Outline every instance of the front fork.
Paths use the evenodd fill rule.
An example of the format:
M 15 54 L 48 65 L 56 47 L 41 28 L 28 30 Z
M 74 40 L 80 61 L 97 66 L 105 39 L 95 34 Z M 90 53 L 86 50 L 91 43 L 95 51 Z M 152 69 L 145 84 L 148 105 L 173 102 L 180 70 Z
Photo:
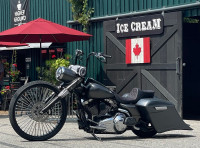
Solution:
M 43 107 L 40 112 L 40 114 L 42 114 L 49 110 L 55 103 L 64 98 L 71 92 L 80 84 L 83 82 L 83 79 L 79 77 L 80 78 L 78 78 L 73 81 L 65 88 L 56 96 L 50 99 L 47 99 L 44 106 Z

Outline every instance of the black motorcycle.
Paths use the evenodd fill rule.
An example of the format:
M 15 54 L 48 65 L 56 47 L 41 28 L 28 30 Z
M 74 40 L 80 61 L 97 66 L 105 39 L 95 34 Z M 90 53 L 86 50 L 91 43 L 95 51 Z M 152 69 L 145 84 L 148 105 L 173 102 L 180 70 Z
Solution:
M 147 138 L 154 136 L 155 134 L 171 130 L 192 130 L 179 116 L 173 104 L 167 101 L 156 98 L 153 91 L 149 90 L 141 90 L 137 88 L 133 88 L 130 93 L 126 93 L 122 97 L 99 82 L 91 78 L 86 78 L 88 63 L 90 56 L 94 56 L 98 59 L 104 62 L 106 58 L 110 58 L 111 56 L 100 53 L 93 52 L 88 55 L 85 67 L 76 64 L 78 60 L 83 54 L 81 50 L 76 51 L 75 65 L 70 65 L 68 68 L 64 67 L 59 67 L 56 72 L 56 77 L 58 81 L 63 82 L 57 87 L 45 81 L 33 81 L 19 88 L 12 98 L 9 109 L 10 122 L 16 133 L 25 139 L 35 141 L 46 140 L 56 135 L 61 129 L 66 121 L 68 96 L 72 94 L 75 96 L 77 103 L 77 108 L 76 112 L 79 129 L 82 129 L 88 133 L 91 133 L 96 139 L 101 140 L 95 134 L 121 134 L 128 130 L 132 130 L 138 137 Z

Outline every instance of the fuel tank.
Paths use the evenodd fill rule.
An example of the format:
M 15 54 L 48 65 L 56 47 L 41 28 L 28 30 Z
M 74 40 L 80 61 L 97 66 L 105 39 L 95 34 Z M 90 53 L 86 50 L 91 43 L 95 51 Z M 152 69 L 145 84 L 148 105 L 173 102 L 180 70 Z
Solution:
M 113 98 L 114 96 L 113 92 L 104 86 L 99 83 L 98 84 L 96 83 L 90 82 L 89 84 L 88 82 L 87 89 L 87 94 L 88 98 L 96 99 L 100 99 Z

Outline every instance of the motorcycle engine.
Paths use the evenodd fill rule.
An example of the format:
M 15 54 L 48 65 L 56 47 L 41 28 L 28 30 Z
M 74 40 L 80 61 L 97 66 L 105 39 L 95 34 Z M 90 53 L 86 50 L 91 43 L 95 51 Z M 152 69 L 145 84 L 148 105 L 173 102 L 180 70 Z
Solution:
M 93 118 L 95 122 L 97 122 L 99 127 L 104 128 L 103 133 L 121 133 L 125 131 L 127 127 L 128 126 L 124 124 L 125 118 L 126 120 L 126 115 L 123 113 L 116 113 L 117 109 L 117 105 L 115 101 L 111 99 L 95 100 L 97 99 L 90 99 L 86 101 L 83 101 L 82 104 L 83 105 L 85 110 L 88 114 L 88 115 L 92 115 Z
M 102 116 L 107 114 L 111 111 L 115 110 L 117 106 L 114 101 L 114 100 L 109 99 L 99 100 L 94 99 L 90 99 L 86 101 L 81 102 L 83 103 L 81 104 L 85 107 L 84 108 L 89 115 L 90 113 L 93 117 L 96 116 Z
M 105 129 L 104 133 L 123 133 L 126 129 L 127 127 L 128 126 L 124 124 L 125 118 L 126 120 L 126 115 L 122 113 L 118 113 L 113 117 L 107 118 L 105 119 L 100 121 L 98 125 L 98 126 L 102 127 L 106 128 Z

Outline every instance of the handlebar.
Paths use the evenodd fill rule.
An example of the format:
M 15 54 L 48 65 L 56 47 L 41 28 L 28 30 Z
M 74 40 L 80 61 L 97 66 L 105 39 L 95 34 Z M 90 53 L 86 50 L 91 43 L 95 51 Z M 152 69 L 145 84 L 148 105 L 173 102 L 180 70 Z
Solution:
M 86 63 L 86 70 L 88 66 L 88 63 L 90 56 L 95 56 L 95 57 L 103 62 L 106 62 L 106 58 L 111 58 L 111 56 L 109 55 L 103 54 L 105 53 L 97 52 L 93 52 L 89 53 L 89 55 L 87 56 Z M 75 64 L 77 64 L 77 59 L 81 57 L 84 53 L 83 54 L 82 50 L 78 50 L 78 48 L 76 51 Z
M 76 49 L 75 54 L 76 55 L 75 58 L 75 64 L 77 64 L 77 62 L 78 58 L 82 56 L 84 54 L 82 50 Z
M 106 58 L 111 58 L 112 56 L 104 54 L 102 55 Z

